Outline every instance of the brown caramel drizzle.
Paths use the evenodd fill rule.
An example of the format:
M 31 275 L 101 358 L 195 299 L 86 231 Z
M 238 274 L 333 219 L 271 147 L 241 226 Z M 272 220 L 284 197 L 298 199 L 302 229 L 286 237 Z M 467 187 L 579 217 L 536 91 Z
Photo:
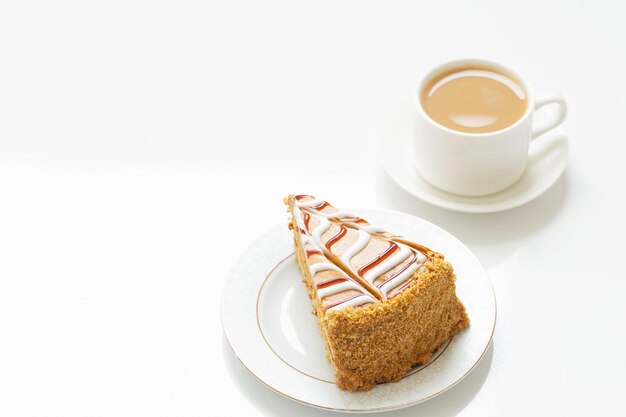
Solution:
M 347 281 L 347 279 L 342 277 L 338 277 L 340 278 L 332 278 L 321 282 L 316 285 L 316 288 L 319 289 L 326 288 L 333 285 L 343 282 Z
M 310 256 L 317 255 L 323 256 L 323 253 L 321 251 L 317 250 L 306 250 L 305 253 L 308 259 Z
M 345 226 L 340 226 L 340 229 L 338 233 L 330 239 L 329 238 L 328 242 L 324 245 L 330 250 L 332 246 L 333 245 L 339 241 L 347 232 L 347 230 Z
M 309 228 L 310 214 L 305 211 L 302 211 L 303 215 L 303 221 L 306 229 L 308 230 Z
M 399 246 L 394 242 L 390 241 L 389 247 L 381 254 L 369 263 L 365 265 L 358 270 L 358 275 L 363 277 L 365 273 L 376 266 L 382 262 L 392 254 Z
M 342 304 L 354 299 L 363 295 L 362 293 L 358 293 L 358 294 L 348 298 L 329 305 L 324 308 L 327 310 L 328 310 L 340 304 Z M 362 305 L 372 304 L 371 303 L 373 302 L 368 302 L 363 304 Z
M 393 279 L 399 275 L 403 272 L 414 263 L 417 257 L 415 252 L 413 252 L 410 260 L 401 270 L 389 277 L 381 283 L 376 286 L 380 288 L 389 281 Z
M 405 290 L 409 285 L 413 283 L 413 280 L 409 279 L 401 285 L 395 288 L 390 291 L 387 297 L 390 298 L 391 298 L 396 295 Z
M 324 209 L 326 207 L 330 206 L 330 204 L 328 202 L 324 201 L 322 203 L 316 206 L 310 208 L 312 209 L 320 211 Z
M 420 252 L 428 258 L 443 258 L 443 255 L 433 251 L 427 247 L 416 243 L 407 239 L 403 237 L 391 234 L 387 232 L 388 238 L 398 242 L 406 245 Z

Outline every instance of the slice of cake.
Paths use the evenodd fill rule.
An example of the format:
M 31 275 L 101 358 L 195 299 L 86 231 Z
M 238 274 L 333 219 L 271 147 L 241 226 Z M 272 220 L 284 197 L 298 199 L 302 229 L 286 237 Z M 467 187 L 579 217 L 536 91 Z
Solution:
M 290 227 L 293 231 L 297 258 L 326 346 L 328 358 L 335 368 L 337 386 L 350 391 L 371 389 L 376 383 L 400 380 L 414 365 L 427 363 L 434 352 L 454 335 L 469 325 L 469 320 L 462 304 L 455 294 L 455 278 L 452 267 L 441 255 L 423 246 L 371 225 L 364 219 L 338 209 L 326 202 L 307 195 L 290 195 L 284 199 L 291 214 Z

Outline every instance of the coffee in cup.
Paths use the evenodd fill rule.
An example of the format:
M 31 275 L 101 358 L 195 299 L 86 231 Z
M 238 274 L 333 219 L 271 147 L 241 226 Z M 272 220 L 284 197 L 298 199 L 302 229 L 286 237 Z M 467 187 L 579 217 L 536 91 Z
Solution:
M 535 99 L 529 84 L 515 71 L 496 62 L 477 59 L 462 59 L 443 64 L 426 73 L 420 81 L 415 99 L 413 154 L 417 171 L 430 184 L 444 191 L 465 196 L 481 196 L 495 193 L 509 187 L 520 178 L 526 169 L 530 142 L 563 122 L 567 112 L 566 102 L 557 94 Z M 557 111 L 552 113 L 541 123 L 533 123 L 533 113 L 548 104 L 553 104 Z
M 491 132 L 503 129 L 513 124 L 523 116 L 528 105 L 527 94 L 519 83 L 508 75 L 487 67 L 469 66 L 443 72 L 430 80 L 421 93 L 421 104 L 427 114 L 436 122 L 451 129 L 471 133 L 480 133 Z

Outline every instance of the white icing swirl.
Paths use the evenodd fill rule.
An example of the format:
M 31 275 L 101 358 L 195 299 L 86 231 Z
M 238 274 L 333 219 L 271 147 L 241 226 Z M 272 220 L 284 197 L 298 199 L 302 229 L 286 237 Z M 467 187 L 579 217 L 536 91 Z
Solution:
M 368 224 L 364 224 L 354 223 L 358 229 L 363 230 L 369 233 L 387 233 L 387 231 L 378 227 L 373 226 Z
M 340 268 L 335 265 L 331 263 L 325 262 L 320 262 L 313 264 L 309 265 L 309 270 L 311 274 L 311 276 L 313 276 L 317 273 L 322 271 L 333 270 L 341 272 L 343 272 Z
M 346 218 L 358 218 L 358 217 L 354 215 L 343 210 L 338 210 L 334 212 L 324 212 L 317 210 L 315 210 L 315 214 L 326 218 L 335 218 L 339 219 Z
M 358 231 L 359 236 L 356 242 L 347 249 L 341 257 L 342 262 L 348 266 L 350 266 L 350 259 L 366 247 L 369 242 L 371 238 L 370 234 L 364 231 Z
M 363 293 L 363 289 L 361 286 L 350 280 L 345 280 L 347 281 L 340 282 L 336 284 L 328 286 L 329 287 L 321 288 L 317 289 L 317 293 L 319 298 L 321 299 L 328 296 L 352 289 Z
M 324 203 L 326 201 L 316 198 L 314 198 L 314 199 L 307 202 L 302 202 L 298 200 L 296 200 L 296 205 L 299 207 L 313 207 L 318 206 Z
M 391 256 L 369 271 L 365 273 L 364 278 L 372 284 L 378 277 L 387 272 L 398 265 L 403 261 L 409 256 L 411 255 L 411 250 L 407 245 L 398 244 L 399 248 L 400 248 L 399 252 Z
M 392 290 L 402 283 L 418 269 L 421 264 L 417 262 L 413 262 L 409 267 L 395 277 L 389 280 L 380 287 L 381 292 L 387 297 L 390 291 Z
M 301 210 L 300 210 L 296 207 L 294 207 L 294 216 L 296 220 L 296 222 L 298 226 L 301 230 L 305 230 L 305 225 L 303 220 L 303 216 Z
M 319 223 L 312 233 L 312 237 L 318 247 L 323 249 L 324 245 L 322 244 L 321 237 L 326 231 L 330 229 L 331 225 L 331 224 L 328 220 L 323 218 L 319 218 Z
M 303 245 L 308 244 L 312 246 L 317 247 L 317 245 L 316 243 L 310 235 L 302 234 L 300 234 L 301 240 Z

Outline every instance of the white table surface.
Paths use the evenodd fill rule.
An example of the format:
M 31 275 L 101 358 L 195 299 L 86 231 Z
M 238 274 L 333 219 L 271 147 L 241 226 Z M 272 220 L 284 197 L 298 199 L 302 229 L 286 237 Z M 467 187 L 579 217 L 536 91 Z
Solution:
M 281 198 L 291 192 L 315 194 L 340 206 L 397 209 L 431 220 L 460 238 L 474 251 L 492 277 L 498 301 L 498 321 L 492 347 L 480 365 L 461 383 L 435 400 L 387 415 L 414 416 L 623 415 L 625 290 L 626 174 L 626 46 L 625 5 L 616 1 L 574 2 L 520 1 L 516 2 L 482 1 L 464 2 L 145 2 L 4 2 L 0 7 L 0 416 L 321 416 L 327 413 L 297 404 L 264 387 L 241 366 L 224 339 L 219 316 L 219 291 L 237 257 L 259 234 L 285 219 Z M 406 194 L 383 173 L 376 150 L 388 105 L 413 90 L 419 73 L 444 59 L 475 55 L 500 60 L 523 72 L 538 91 L 562 91 L 571 109 L 565 125 L 572 143 L 569 164 L 563 177 L 544 195 L 523 207 L 489 215 L 462 214 L 432 207 Z

